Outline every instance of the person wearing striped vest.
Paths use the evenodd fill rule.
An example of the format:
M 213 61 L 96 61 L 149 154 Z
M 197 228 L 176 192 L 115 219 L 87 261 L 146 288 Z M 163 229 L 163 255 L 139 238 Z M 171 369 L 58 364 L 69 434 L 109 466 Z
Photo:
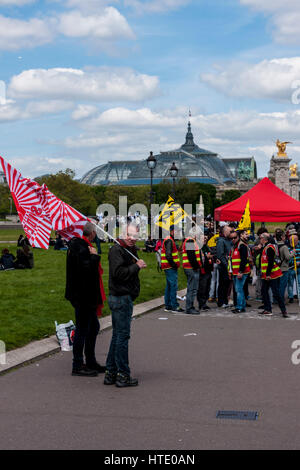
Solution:
M 177 313 L 178 312 L 183 312 L 183 309 L 179 305 L 177 300 L 178 278 L 178 269 L 180 266 L 180 261 L 179 254 L 174 238 L 174 228 L 172 225 L 170 228 L 170 235 L 166 237 L 163 241 L 161 252 L 161 268 L 164 272 L 166 277 L 165 300 L 165 311 Z
M 189 236 L 184 240 L 182 248 L 182 264 L 187 280 L 186 308 L 185 313 L 188 314 L 200 314 L 200 311 L 194 307 L 194 301 L 197 295 L 198 288 L 199 284 L 199 279 L 201 268 L 203 271 L 203 261 L 201 258 L 201 251 L 196 239 L 198 232 L 196 228 L 192 228 L 189 233 Z
M 272 315 L 272 307 L 269 295 L 269 289 L 272 288 L 273 297 L 278 303 L 283 317 L 288 318 L 285 305 L 284 300 L 280 294 L 280 280 L 282 273 L 280 268 L 275 259 L 276 257 L 276 249 L 273 238 L 271 237 L 269 233 L 262 233 L 260 236 L 260 241 L 263 247 L 261 258 L 262 287 L 262 293 L 264 310 L 259 313 L 266 315 Z
M 236 308 L 231 311 L 234 313 L 241 313 L 246 311 L 246 300 L 244 288 L 246 282 L 249 275 L 251 271 L 250 264 L 250 260 L 251 256 L 249 247 L 248 246 L 248 240 L 249 236 L 247 230 L 242 230 L 236 233 L 236 238 L 233 239 L 235 243 L 230 253 L 230 263 L 231 267 L 234 287 L 236 294 Z

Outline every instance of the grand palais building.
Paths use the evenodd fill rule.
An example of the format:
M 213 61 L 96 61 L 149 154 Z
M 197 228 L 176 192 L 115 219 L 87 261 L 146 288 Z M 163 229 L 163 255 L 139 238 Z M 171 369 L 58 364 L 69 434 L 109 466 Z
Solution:
M 155 155 L 157 163 L 153 173 L 153 184 L 157 184 L 170 177 L 170 169 L 174 161 L 178 171 L 178 178 L 186 178 L 192 182 L 197 182 L 216 185 L 218 195 L 229 189 L 238 189 L 244 192 L 251 188 L 257 181 L 257 169 L 254 157 L 244 158 L 221 158 L 217 153 L 200 148 L 194 141 L 190 122 L 189 122 L 185 143 L 178 149 L 168 151 Z M 150 172 L 147 165 L 147 160 L 143 159 L 131 161 L 110 161 L 107 163 L 96 167 L 89 171 L 82 177 L 81 182 L 90 185 L 121 185 L 125 186 L 148 185 L 150 177 Z

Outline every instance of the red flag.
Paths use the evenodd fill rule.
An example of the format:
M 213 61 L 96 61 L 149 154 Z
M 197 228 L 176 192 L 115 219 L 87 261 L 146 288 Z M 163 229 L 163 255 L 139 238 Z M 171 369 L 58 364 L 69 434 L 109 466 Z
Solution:
M 45 211 L 41 203 L 42 202 L 36 188 L 40 188 L 37 183 L 27 178 L 23 178 L 21 174 L 9 164 L 0 156 L 0 161 L 7 181 L 11 191 L 20 220 L 31 245 L 31 246 L 41 248 L 48 249 L 49 245 L 49 240 L 51 232 L 51 221 L 49 216 Z

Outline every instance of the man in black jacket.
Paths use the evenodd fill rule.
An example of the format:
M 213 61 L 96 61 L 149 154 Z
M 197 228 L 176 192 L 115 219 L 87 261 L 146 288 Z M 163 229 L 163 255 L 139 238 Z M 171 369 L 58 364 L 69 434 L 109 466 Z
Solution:
M 141 260 L 136 261 L 132 255 L 137 257 L 136 242 L 138 234 L 137 226 L 133 222 L 128 222 L 119 241 L 120 245 L 116 244 L 112 246 L 109 252 L 109 297 L 108 301 L 112 314 L 112 328 L 113 326 L 112 338 L 106 364 L 106 370 L 104 382 L 105 385 L 114 385 L 121 387 L 138 386 L 138 380 L 131 377 L 130 373 L 128 353 L 128 344 L 130 337 L 130 329 L 133 310 L 133 302 L 138 296 L 140 291 L 139 270 L 147 267 L 145 262 Z
M 73 366 L 72 375 L 79 376 L 97 376 L 97 374 L 105 371 L 105 368 L 98 364 L 95 357 L 95 351 L 96 339 L 100 328 L 97 316 L 97 307 L 102 304 L 100 288 L 99 265 L 100 258 L 97 254 L 96 249 L 90 244 L 94 239 L 96 234 L 94 225 L 88 222 L 84 227 L 82 239 L 75 237 L 70 241 L 67 256 L 66 290 L 65 297 L 69 300 L 75 309 L 76 328 L 73 345 Z M 84 365 L 83 354 L 84 349 L 86 360 L 86 365 Z
M 217 241 L 217 245 L 216 252 L 219 275 L 218 298 L 218 307 L 228 308 L 228 293 L 230 282 L 228 272 L 228 259 L 229 255 L 232 245 L 230 238 L 230 233 L 234 230 L 227 225 L 224 226 L 220 229 L 220 236 Z
M 198 289 L 197 294 L 197 298 L 199 305 L 199 310 L 207 311 L 211 308 L 207 306 L 207 301 L 209 298 L 209 294 L 212 274 L 213 268 L 213 255 L 210 250 L 207 244 L 208 238 L 206 234 L 204 237 L 204 242 L 202 247 L 200 251 L 201 255 L 202 263 L 202 268 L 200 271 Z

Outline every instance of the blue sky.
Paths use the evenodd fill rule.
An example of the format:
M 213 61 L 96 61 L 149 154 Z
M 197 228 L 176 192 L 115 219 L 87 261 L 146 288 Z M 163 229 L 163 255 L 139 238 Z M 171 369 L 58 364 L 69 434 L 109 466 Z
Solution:
M 95 166 L 111 160 L 147 158 L 151 149 L 154 153 L 175 148 L 184 142 L 188 118 L 188 110 L 192 110 L 192 126 L 195 140 L 201 147 L 217 152 L 223 157 L 256 156 L 260 176 L 266 176 L 270 157 L 276 150 L 276 138 L 293 141 L 288 152 L 296 163 L 300 158 L 300 110 L 297 97 L 300 86 L 300 32 L 298 26 L 300 19 L 300 3 L 296 0 L 86 0 L 0 0 L 0 79 L 6 84 L 6 95 L 0 99 L 0 125 L 1 139 L 0 154 L 30 178 L 69 167 L 75 169 L 78 178 Z

